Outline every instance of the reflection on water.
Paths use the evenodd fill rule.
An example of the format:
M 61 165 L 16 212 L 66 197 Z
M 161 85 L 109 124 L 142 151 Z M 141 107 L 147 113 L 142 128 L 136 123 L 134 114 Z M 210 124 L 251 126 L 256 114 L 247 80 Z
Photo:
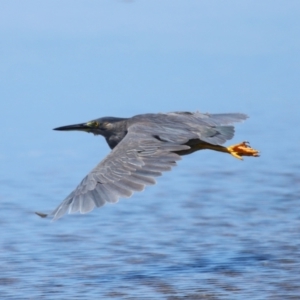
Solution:
M 195 166 L 195 157 L 200 164 L 202 156 L 211 155 L 201 153 L 180 163 L 180 167 L 160 179 L 158 185 L 135 195 L 130 199 L 124 199 L 116 205 L 108 205 L 87 215 L 69 215 L 54 223 L 36 217 L 31 210 L 46 205 L 52 209 L 56 204 L 50 196 L 64 188 L 61 182 L 46 194 L 43 190 L 29 188 L 31 182 L 38 178 L 28 178 L 28 182 L 0 181 L 2 190 L 1 199 L 2 206 L 0 222 L 2 227 L 0 256 L 1 262 L 0 289 L 3 299 L 101 299 L 105 298 L 126 299 L 295 299 L 300 296 L 299 268 L 300 246 L 300 219 L 297 207 L 299 191 L 300 175 L 291 170 L 277 171 L 263 166 L 250 168 L 256 161 L 242 163 L 226 160 L 223 172 L 218 168 L 221 158 L 213 165 L 202 165 L 201 169 Z M 49 175 L 39 175 L 39 179 L 45 179 Z

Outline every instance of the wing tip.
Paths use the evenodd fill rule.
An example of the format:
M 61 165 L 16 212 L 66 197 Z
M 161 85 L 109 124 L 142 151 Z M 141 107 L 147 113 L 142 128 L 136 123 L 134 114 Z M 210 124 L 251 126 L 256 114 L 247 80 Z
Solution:
M 45 218 L 49 215 L 44 213 L 39 212 L 35 212 L 35 214 L 42 218 Z
M 249 115 L 248 115 L 244 113 L 238 113 L 239 116 L 240 114 L 241 119 L 239 120 L 243 121 L 249 118 Z

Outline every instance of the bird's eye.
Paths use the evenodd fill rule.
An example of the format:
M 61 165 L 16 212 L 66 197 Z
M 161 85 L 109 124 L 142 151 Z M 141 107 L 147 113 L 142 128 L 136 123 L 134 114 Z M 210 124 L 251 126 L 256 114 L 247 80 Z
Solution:
M 95 121 L 91 121 L 86 124 L 90 127 L 97 128 L 98 128 L 100 124 L 98 123 L 100 122 Z

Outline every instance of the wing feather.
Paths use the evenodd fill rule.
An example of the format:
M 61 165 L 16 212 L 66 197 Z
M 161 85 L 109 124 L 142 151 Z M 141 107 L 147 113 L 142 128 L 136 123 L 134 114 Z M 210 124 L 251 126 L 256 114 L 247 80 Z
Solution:
M 127 134 L 123 139 L 81 182 L 77 187 L 51 214 L 54 220 L 59 218 L 68 212 L 72 213 L 80 211 L 80 213 L 86 213 L 94 209 L 94 207 L 100 207 L 108 202 L 113 203 L 117 202 L 120 197 L 129 197 L 136 191 L 141 191 L 148 185 L 152 185 L 156 183 L 154 178 L 162 175 L 162 172 L 171 170 L 181 158 L 176 152 L 190 149 L 190 147 L 184 144 L 193 139 L 197 139 L 214 144 L 222 144 L 227 140 L 232 138 L 234 134 L 234 127 L 230 124 L 244 120 L 248 117 L 243 114 L 208 114 L 179 112 L 164 114 L 152 114 L 136 116 L 131 119 Z
M 96 207 L 100 207 L 108 202 L 113 203 L 117 202 L 120 197 L 130 197 L 136 191 L 142 191 L 148 185 L 152 185 L 156 183 L 154 177 L 162 176 L 162 172 L 171 170 L 172 166 L 176 166 L 176 161 L 181 160 L 180 156 L 171 151 L 177 151 L 186 150 L 190 148 L 189 146 L 162 141 L 149 134 L 146 127 L 141 129 L 141 125 L 132 125 L 129 129 L 127 134 L 123 140 L 112 150 L 110 154 L 93 169 L 81 182 L 77 187 L 50 215 L 56 220 L 66 213 L 74 213 L 80 211 L 80 213 L 87 213 Z

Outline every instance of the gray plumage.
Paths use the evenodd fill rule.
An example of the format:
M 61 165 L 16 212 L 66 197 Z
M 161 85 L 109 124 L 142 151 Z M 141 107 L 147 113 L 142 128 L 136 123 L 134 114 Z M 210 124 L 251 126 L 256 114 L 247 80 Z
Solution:
M 66 213 L 86 213 L 97 207 L 102 207 L 106 202 L 115 203 L 121 197 L 129 197 L 136 191 L 142 191 L 146 185 L 155 185 L 155 178 L 161 175 L 165 171 L 169 171 L 183 155 L 202 149 L 200 145 L 221 145 L 226 141 L 232 138 L 234 134 L 234 128 L 231 124 L 245 120 L 248 116 L 239 113 L 219 114 L 208 114 L 184 112 L 171 112 L 173 113 L 148 114 L 138 115 L 131 118 L 119 118 L 107 117 L 98 119 L 82 124 L 60 127 L 54 130 L 80 130 L 104 136 L 112 151 L 85 177 L 77 187 L 50 215 L 55 220 L 61 217 Z M 37 213 L 41 216 L 47 215 Z

